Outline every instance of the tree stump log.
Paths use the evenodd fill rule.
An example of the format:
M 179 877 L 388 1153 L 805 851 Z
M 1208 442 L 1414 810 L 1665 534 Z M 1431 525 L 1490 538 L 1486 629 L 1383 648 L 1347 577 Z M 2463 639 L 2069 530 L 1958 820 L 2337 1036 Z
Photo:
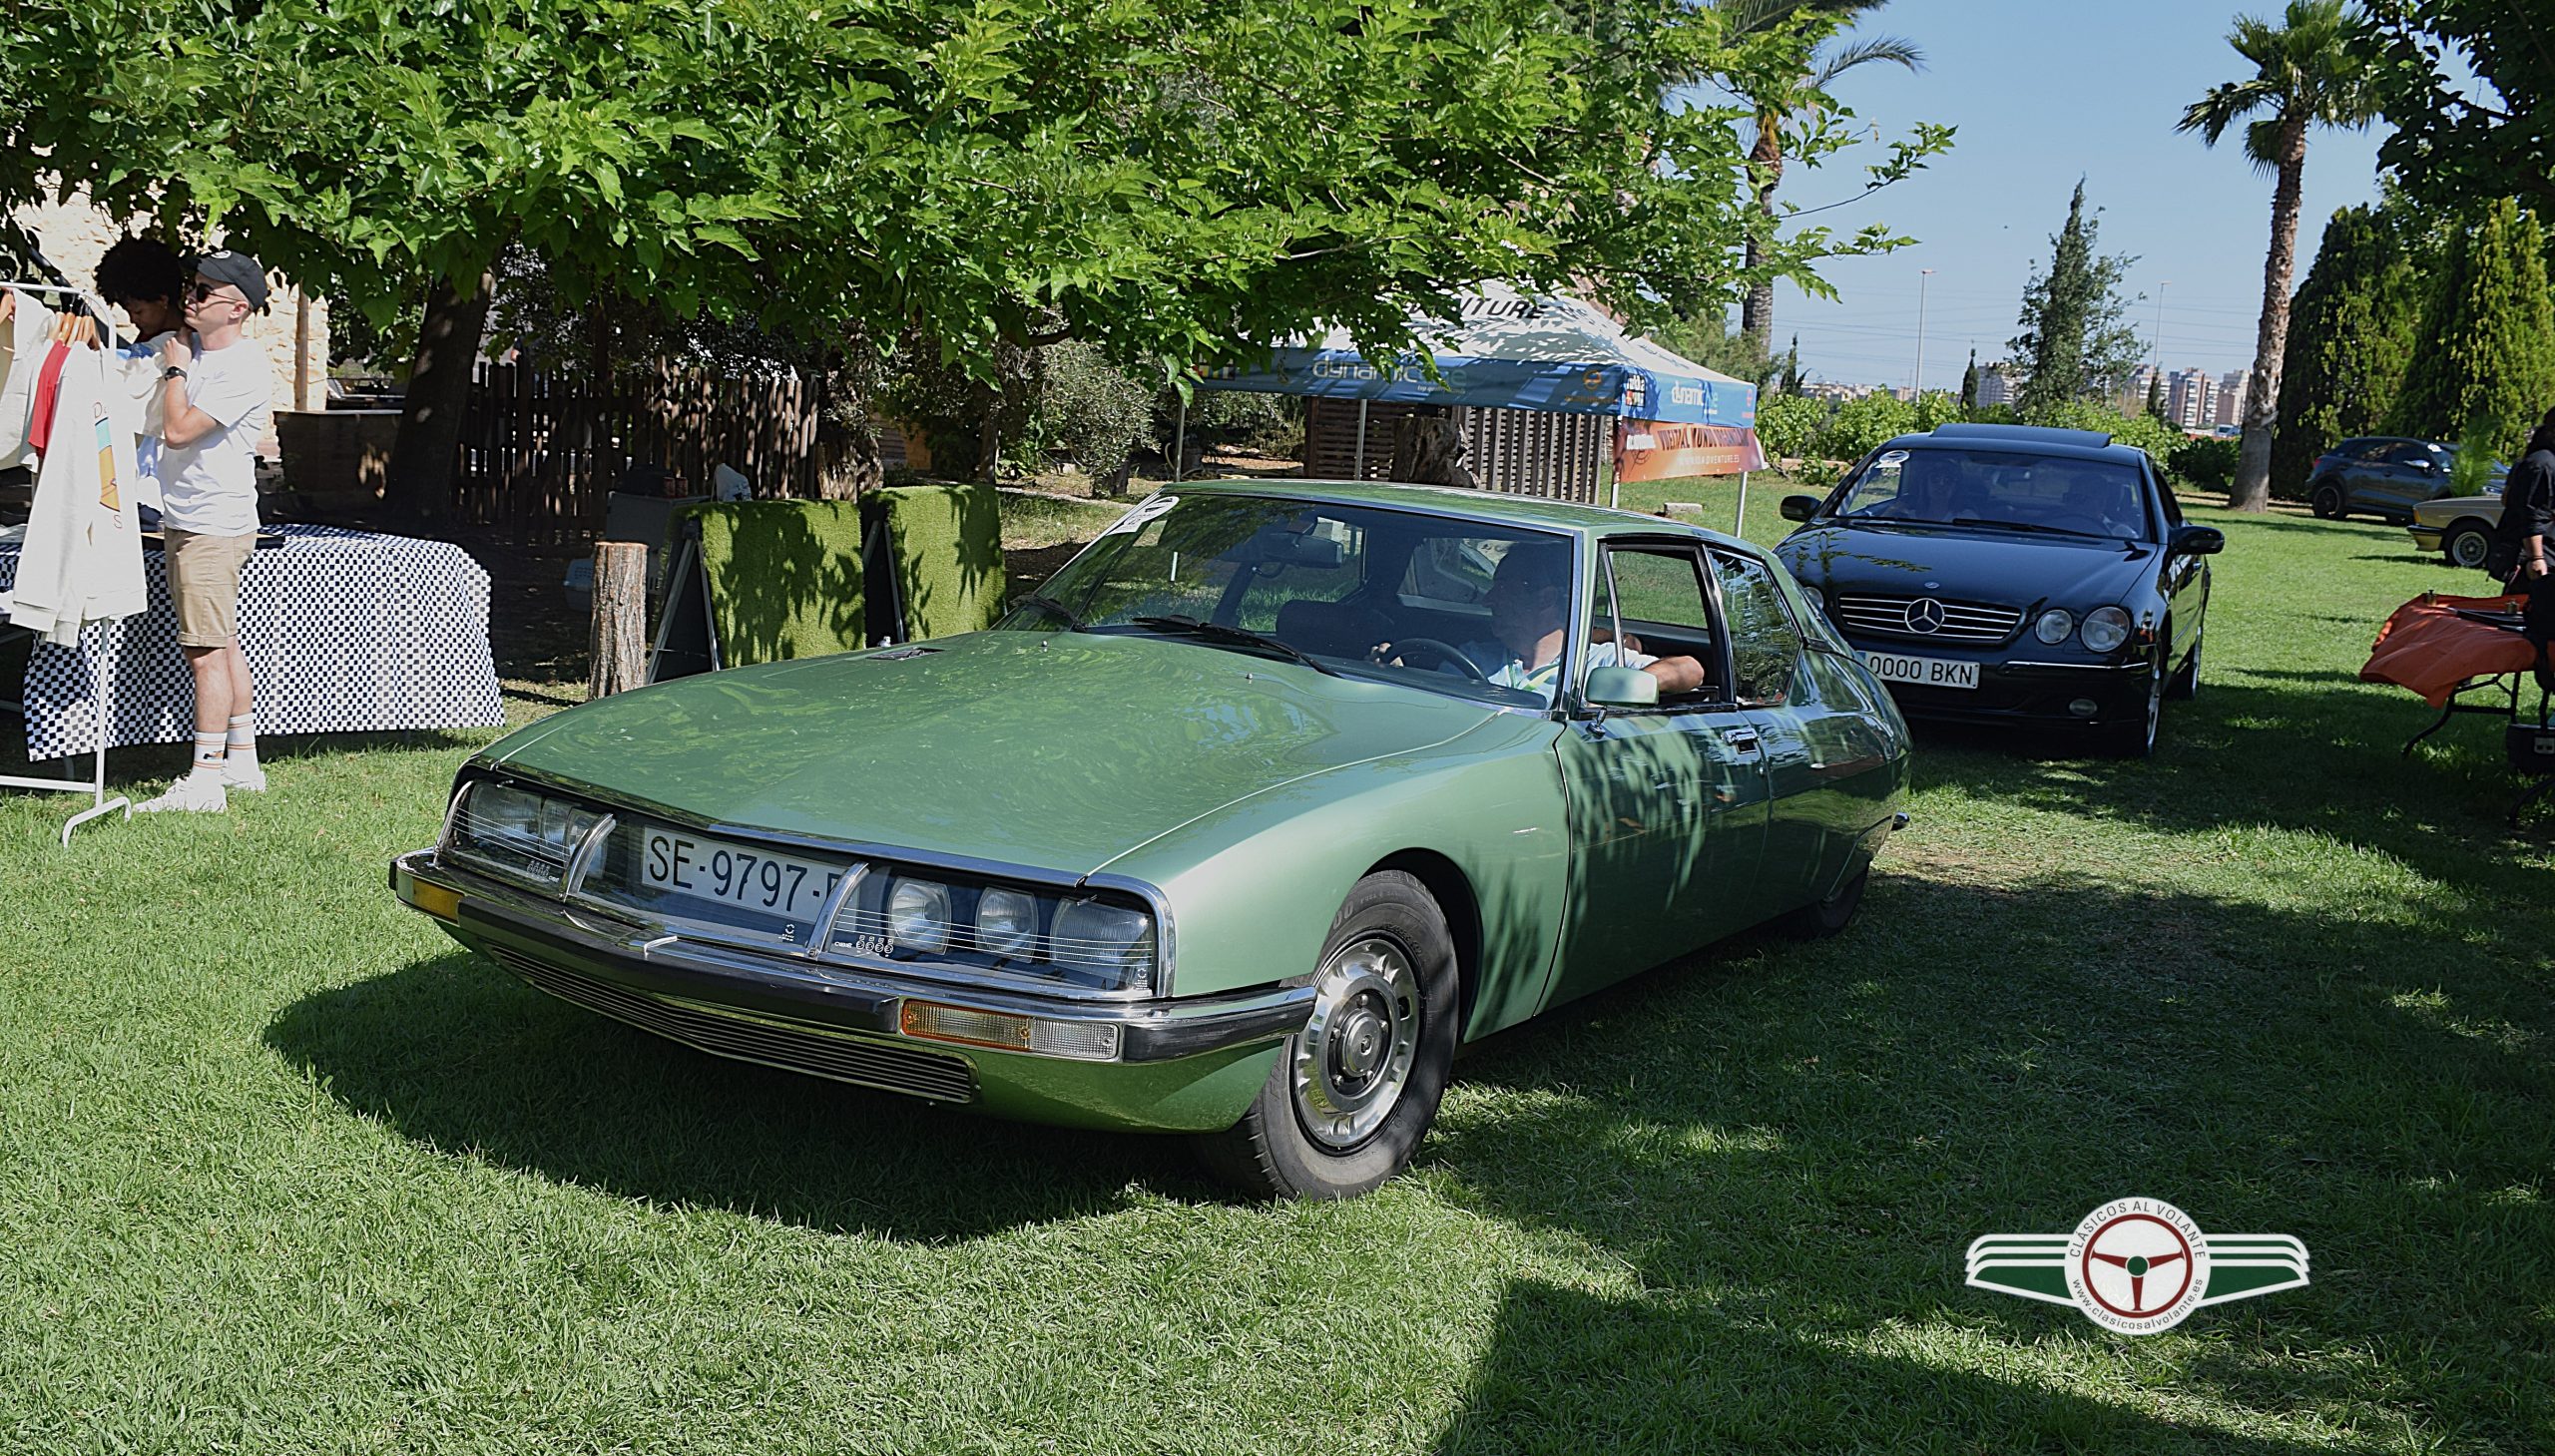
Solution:
M 600 542 L 595 547 L 591 649 L 590 697 L 597 699 L 643 685 L 646 672 L 647 547 L 644 543 Z
M 1462 463 L 1468 446 L 1452 417 L 1419 415 L 1402 420 L 1396 434 L 1387 478 L 1397 481 L 1475 488 L 1479 482 Z

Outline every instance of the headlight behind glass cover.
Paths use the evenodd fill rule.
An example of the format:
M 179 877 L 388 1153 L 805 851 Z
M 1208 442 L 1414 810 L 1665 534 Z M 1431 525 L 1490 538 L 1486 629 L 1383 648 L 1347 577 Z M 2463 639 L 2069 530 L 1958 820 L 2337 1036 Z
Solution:
M 2127 612 L 2121 608 L 2113 606 L 2096 609 L 2086 617 L 2080 632 L 2084 645 L 2094 652 L 2107 653 L 2117 649 L 2130 638 L 2133 624 Z
M 563 882 L 571 859 L 601 815 L 596 809 L 510 784 L 482 779 L 467 784 L 455 801 L 448 830 L 448 850 L 456 859 L 557 889 Z
M 2042 613 L 2035 625 L 2035 635 L 2042 643 L 2054 645 L 2064 642 L 2074 629 L 2074 621 L 2070 614 L 2063 610 L 2053 609 Z

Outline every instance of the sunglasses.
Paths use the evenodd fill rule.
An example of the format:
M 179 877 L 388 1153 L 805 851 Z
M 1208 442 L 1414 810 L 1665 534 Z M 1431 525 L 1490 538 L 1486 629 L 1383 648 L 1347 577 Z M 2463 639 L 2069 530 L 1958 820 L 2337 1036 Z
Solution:
M 206 283 L 200 281 L 193 284 L 188 293 L 189 302 L 203 302 L 218 299 L 225 301 L 246 303 L 245 297 L 222 293 L 220 285 Z

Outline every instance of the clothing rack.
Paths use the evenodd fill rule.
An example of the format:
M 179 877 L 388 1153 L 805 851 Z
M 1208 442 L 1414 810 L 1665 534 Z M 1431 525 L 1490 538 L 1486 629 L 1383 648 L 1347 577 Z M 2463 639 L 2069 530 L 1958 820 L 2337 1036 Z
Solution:
M 85 783 L 76 779 L 0 775 L 0 787 L 90 794 L 93 805 L 67 818 L 60 832 L 60 843 L 67 848 L 77 825 L 121 809 L 127 821 L 132 814 L 131 800 L 122 794 L 108 797 L 105 760 L 112 716 L 111 683 L 103 651 L 93 658 L 93 700 L 97 720 L 90 778 Z M 0 288 L 69 296 L 81 301 L 89 317 L 108 330 L 106 347 L 115 347 L 115 336 L 107 320 L 107 306 L 99 296 L 71 287 L 0 279 Z M 17 712 L 22 722 L 26 706 L 16 698 L 0 698 L 0 707 Z M 0 622 L 0 630 L 35 638 L 35 633 Z

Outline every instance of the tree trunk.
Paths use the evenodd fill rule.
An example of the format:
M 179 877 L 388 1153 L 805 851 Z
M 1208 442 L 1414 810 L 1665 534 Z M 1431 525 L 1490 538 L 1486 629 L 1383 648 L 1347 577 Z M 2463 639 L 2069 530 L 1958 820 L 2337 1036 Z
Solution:
M 1415 415 L 1399 422 L 1387 477 L 1393 481 L 1474 488 L 1479 484 L 1471 472 L 1461 463 L 1467 448 L 1461 432 L 1452 417 Z
M 422 522 L 439 522 L 449 514 L 461 421 L 493 291 L 493 277 L 483 273 L 467 292 L 440 278 L 430 284 L 416 353 L 387 472 L 383 504 L 391 513 Z
M 1752 233 L 1745 242 L 1744 265 L 1752 270 L 1762 265 L 1775 218 L 1774 197 L 1783 177 L 1784 163 L 1779 117 L 1762 112 L 1757 119 L 1757 136 L 1748 161 L 1756 204 L 1763 218 L 1764 236 Z M 1743 301 L 1742 332 L 1759 358 L 1771 357 L 1775 288 L 1772 279 L 1752 281 Z
M 640 543 L 600 542 L 595 546 L 590 654 L 590 698 L 600 698 L 641 686 L 646 675 L 646 619 L 648 546 Z
M 2306 120 L 2302 115 L 2284 119 L 2280 137 L 2280 152 L 2256 359 L 2247 389 L 2239 462 L 2230 498 L 2231 509 L 2258 513 L 2269 509 L 2271 456 L 2278 415 L 2278 395 L 2290 311 L 2296 238 L 2300 206 Z

